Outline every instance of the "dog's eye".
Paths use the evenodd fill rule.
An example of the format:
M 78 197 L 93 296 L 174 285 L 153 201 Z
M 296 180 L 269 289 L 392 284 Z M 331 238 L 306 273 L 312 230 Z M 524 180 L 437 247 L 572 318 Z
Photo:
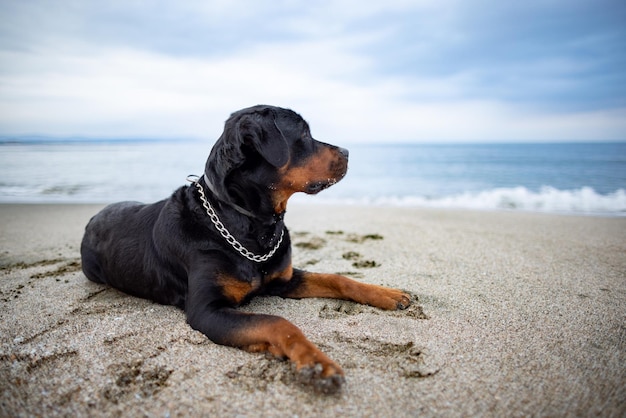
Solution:
M 297 164 L 297 162 L 305 158 L 313 153 L 313 139 L 309 136 L 303 134 L 293 142 L 291 150 L 291 160 L 292 164 Z
M 292 152 L 292 156 L 298 156 L 306 154 L 308 147 L 305 139 L 299 139 L 293 144 L 291 152 Z
M 308 149 L 311 145 L 313 141 L 313 139 L 309 132 L 304 132 L 301 136 L 297 142 L 297 145 L 305 149 Z

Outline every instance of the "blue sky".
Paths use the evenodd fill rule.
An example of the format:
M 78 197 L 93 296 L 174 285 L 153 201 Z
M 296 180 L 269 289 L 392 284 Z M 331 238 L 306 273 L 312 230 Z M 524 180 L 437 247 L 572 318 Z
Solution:
M 622 0 L 529 0 L 518 2 L 477 0 L 295 1 L 258 2 L 234 0 L 212 1 L 86 1 L 0 0 L 0 136 L 23 135 L 215 139 L 221 132 L 224 121 L 232 111 L 262 102 L 295 109 L 310 122 L 315 137 L 331 142 L 626 140 L 626 2 Z

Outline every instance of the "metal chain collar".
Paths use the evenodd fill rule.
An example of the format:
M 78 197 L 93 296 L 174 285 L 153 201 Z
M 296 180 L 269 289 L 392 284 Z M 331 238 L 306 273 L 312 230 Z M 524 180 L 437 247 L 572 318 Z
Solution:
M 248 259 L 255 262 L 260 263 L 267 261 L 273 256 L 280 246 L 283 240 L 285 229 L 283 226 L 280 238 L 270 252 L 262 256 L 254 254 L 245 248 L 227 229 L 220 220 L 215 211 L 205 196 L 203 188 L 197 180 L 191 180 L 188 176 L 188 180 L 195 184 L 199 192 L 202 202 L 207 214 L 216 228 L 227 242 L 238 252 L 243 256 Z

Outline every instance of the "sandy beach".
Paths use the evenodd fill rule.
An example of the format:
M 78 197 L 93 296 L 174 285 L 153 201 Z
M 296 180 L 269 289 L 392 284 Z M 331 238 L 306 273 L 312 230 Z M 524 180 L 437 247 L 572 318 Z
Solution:
M 241 310 L 280 315 L 295 323 L 321 349 L 344 368 L 347 382 L 339 395 L 323 396 L 298 383 L 288 363 L 216 344 L 187 326 L 183 312 L 173 307 L 157 305 L 87 281 L 80 269 L 79 245 L 86 221 L 102 207 L 91 205 L 0 205 L 0 416 L 279 416 L 375 416 L 624 416 L 626 412 L 626 218 L 579 217 L 530 213 L 453 211 L 398 208 L 311 206 L 290 206 L 286 219 L 294 241 L 294 265 L 313 271 L 342 273 L 361 281 L 404 289 L 415 295 L 418 301 L 407 311 L 390 312 L 346 302 L 322 299 L 292 300 L 273 297 L 258 298 Z

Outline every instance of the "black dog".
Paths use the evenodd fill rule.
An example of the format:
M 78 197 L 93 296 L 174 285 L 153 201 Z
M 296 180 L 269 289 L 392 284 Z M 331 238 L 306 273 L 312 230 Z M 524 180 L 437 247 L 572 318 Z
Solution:
M 344 383 L 343 371 L 304 336 L 298 328 L 281 317 L 249 314 L 234 309 L 256 295 L 265 294 L 293 298 L 318 297 L 346 299 L 389 310 L 406 308 L 410 303 L 408 295 L 400 291 L 357 282 L 339 275 L 310 273 L 292 268 L 290 238 L 283 221 L 288 198 L 295 192 L 314 194 L 340 181 L 347 172 L 348 150 L 313 140 L 307 123 L 294 111 L 270 106 L 255 106 L 232 114 L 208 158 L 203 176 L 191 186 L 181 187 L 169 198 L 153 204 L 126 202 L 110 205 L 93 217 L 87 225 L 81 248 L 83 272 L 91 281 L 110 285 L 129 294 L 184 309 L 191 327 L 202 332 L 214 342 L 256 352 L 268 352 L 276 356 L 289 358 L 303 375 L 312 378 L 315 386 L 326 392 L 336 391 Z

